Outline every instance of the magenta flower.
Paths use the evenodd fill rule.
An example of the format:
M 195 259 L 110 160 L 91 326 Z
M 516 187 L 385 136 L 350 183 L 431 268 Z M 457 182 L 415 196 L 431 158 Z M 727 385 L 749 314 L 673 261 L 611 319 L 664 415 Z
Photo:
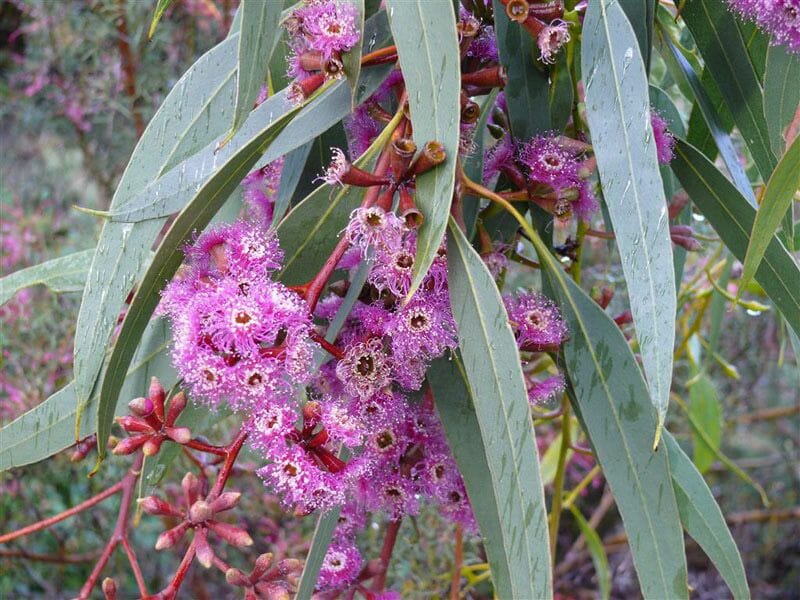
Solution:
M 563 46 L 570 41 L 569 24 L 561 20 L 554 20 L 548 25 L 544 27 L 538 35 L 537 42 L 540 52 L 540 59 L 547 64 L 554 64 L 558 53 Z
M 571 152 L 563 147 L 555 136 L 538 136 L 530 140 L 519 149 L 519 160 L 528 168 L 530 178 L 536 182 L 548 185 L 555 190 L 559 190 L 576 185 L 580 182 L 578 175 L 579 164 Z
M 567 328 L 561 317 L 559 309 L 550 299 L 539 293 L 520 293 L 515 296 L 508 295 L 504 297 L 504 302 L 509 315 L 509 319 L 516 334 L 519 349 L 538 351 L 560 345 L 567 338 Z
M 396 248 L 400 245 L 401 237 L 406 228 L 404 222 L 392 212 L 387 212 L 377 206 L 356 208 L 351 215 L 346 231 L 350 243 L 359 247 L 364 251 L 370 246 L 381 248 Z
M 668 164 L 673 157 L 674 147 L 675 141 L 673 135 L 669 132 L 666 120 L 655 110 L 651 110 L 650 115 L 658 161 L 662 164 Z
M 356 25 L 357 11 L 353 5 L 335 0 L 312 0 L 293 12 L 292 16 L 299 22 L 297 33 L 303 36 L 310 49 L 320 52 L 325 59 L 347 51 L 354 47 L 360 38 L 360 33 Z
M 528 383 L 528 399 L 531 406 L 538 406 L 552 400 L 564 391 L 566 385 L 563 375 L 559 374 L 540 380 L 531 379 Z
M 362 556 L 354 542 L 340 537 L 330 545 L 323 561 L 319 576 L 318 584 L 321 589 L 334 589 L 343 587 L 353 582 L 358 576 L 361 570 L 363 562 Z
M 344 121 L 344 126 L 348 142 L 348 151 L 352 160 L 354 160 L 365 152 L 382 130 L 381 124 L 370 115 L 367 102 L 357 107 Z
M 372 338 L 366 342 L 354 344 L 346 349 L 344 358 L 339 361 L 336 368 L 336 375 L 344 385 L 346 393 L 362 398 L 368 398 L 391 383 L 391 361 L 383 349 L 383 344 L 380 339 Z
M 800 52 L 800 2 L 796 0 L 728 0 L 729 7 L 744 19 L 754 21 L 758 27 L 764 30 L 771 36 L 773 44 L 787 46 L 792 52 Z
M 476 59 L 482 63 L 495 63 L 499 61 L 499 57 L 494 29 L 491 25 L 483 26 L 477 37 L 474 38 L 467 51 L 467 56 Z
M 271 224 L 274 204 L 279 192 L 281 176 L 284 164 L 284 158 L 282 157 L 250 173 L 242 182 L 244 199 L 256 217 L 262 220 L 267 225 Z

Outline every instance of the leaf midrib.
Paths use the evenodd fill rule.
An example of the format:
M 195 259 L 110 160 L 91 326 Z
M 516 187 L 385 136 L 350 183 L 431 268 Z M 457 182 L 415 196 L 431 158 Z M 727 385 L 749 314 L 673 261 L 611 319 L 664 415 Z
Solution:
M 660 350 L 661 329 L 658 325 L 655 288 L 651 260 L 650 249 L 646 241 L 646 233 L 640 205 L 641 195 L 633 166 L 628 133 L 626 125 L 625 112 L 621 99 L 621 88 L 613 53 L 614 48 L 606 16 L 606 5 L 602 0 L 599 7 L 604 17 L 602 20 L 609 52 L 609 62 L 612 72 L 617 93 L 613 97 L 619 109 L 626 152 L 625 153 L 629 169 L 629 174 L 636 199 L 634 204 L 639 225 L 639 230 L 642 237 L 642 247 L 647 267 L 647 279 L 650 290 L 648 297 L 651 307 L 650 313 L 653 331 L 658 339 L 653 340 L 653 347 L 658 369 L 652 382 L 647 382 L 657 388 L 658 394 L 656 401 L 658 407 L 659 421 L 662 420 L 662 412 L 665 412 L 668 402 L 664 402 L 662 375 L 665 368 L 665 356 L 672 356 L 671 348 L 668 354 Z M 622 239 L 618 237 L 618 245 Z M 637 312 L 632 305 L 635 314 Z M 659 238 L 654 238 L 655 242 Z
M 480 330 L 486 345 L 492 358 L 491 363 L 493 377 L 497 391 L 505 389 L 495 367 L 496 363 L 491 340 L 485 325 L 486 321 L 478 298 L 475 292 L 474 280 L 471 272 L 467 265 L 467 256 L 462 246 L 463 242 L 462 235 L 453 235 L 464 267 L 464 272 L 470 284 L 469 289 L 475 303 L 476 310 L 481 317 L 479 320 Z M 515 482 L 514 488 L 517 493 L 520 508 L 524 510 L 524 498 L 521 492 L 520 480 L 516 465 L 520 464 L 515 444 L 509 444 L 512 455 L 514 468 L 512 470 Z M 503 425 L 507 440 L 512 440 L 511 431 L 509 425 L 509 415 L 505 401 L 505 394 L 499 393 L 504 420 Z M 530 574 L 534 573 L 533 561 L 527 544 L 523 543 Z M 510 548 L 506 548 L 506 531 L 501 527 L 504 551 L 509 555 Z M 495 473 L 492 461 L 488 461 L 488 466 L 493 475 L 493 479 L 496 481 Z M 511 577 L 512 589 L 516 589 L 515 584 L 516 578 Z M 485 432 L 482 421 L 478 419 L 481 430 Z

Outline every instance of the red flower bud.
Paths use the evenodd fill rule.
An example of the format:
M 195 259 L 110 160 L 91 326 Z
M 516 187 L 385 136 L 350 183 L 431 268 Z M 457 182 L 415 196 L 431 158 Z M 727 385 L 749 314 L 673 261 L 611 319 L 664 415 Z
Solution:
M 108 577 L 103 580 L 101 587 L 106 599 L 107 600 L 117 600 L 117 587 L 115 582 L 112 578 Z
M 146 457 L 155 456 L 159 452 L 164 439 L 164 438 L 157 435 L 148 436 L 147 440 L 142 447 L 143 453 Z
M 178 417 L 186 407 L 187 403 L 186 395 L 181 391 L 172 397 L 170 401 L 165 423 L 168 427 L 173 427 Z
M 410 168 L 410 172 L 411 176 L 416 176 L 425 172 L 444 162 L 446 158 L 446 152 L 443 145 L 437 141 L 431 141 L 425 144 L 423 150 Z
M 167 502 L 155 496 L 149 496 L 139 499 L 138 501 L 143 510 L 150 515 L 158 515 L 181 516 L 180 511 Z
M 225 492 L 211 502 L 210 505 L 215 514 L 217 513 L 229 510 L 238 504 L 242 494 L 238 492 Z
M 154 402 L 149 398 L 140 397 L 132 400 L 128 403 L 128 407 L 131 413 L 137 416 L 142 417 L 146 416 L 153 412 L 154 408 Z
M 194 544 L 196 556 L 201 565 L 202 565 L 207 569 L 212 566 L 214 557 L 214 552 L 208 542 L 206 529 L 199 528 L 195 530 Z
M 167 437 L 179 444 L 186 444 L 191 440 L 192 436 L 190 429 L 186 427 L 180 427 L 176 428 L 170 427 L 166 427 L 164 431 Z
M 120 441 L 112 450 L 112 454 L 117 455 L 128 455 L 134 452 L 144 445 L 151 437 L 148 435 L 139 435 L 132 437 L 126 438 Z
M 270 567 L 272 563 L 274 556 L 272 553 L 264 553 L 257 558 L 251 575 L 251 580 L 254 582 L 260 580 Z
M 155 549 L 160 551 L 172 547 L 180 541 L 188 529 L 190 523 L 184 522 L 174 527 L 161 533 L 157 539 L 155 546 Z
M 236 568 L 230 568 L 226 571 L 225 576 L 226 582 L 231 585 L 239 587 L 250 587 L 251 583 L 250 579 L 240 570 Z
M 154 410 L 160 421 L 163 421 L 164 417 L 164 401 L 166 396 L 166 392 L 156 377 L 152 377 L 149 389 L 148 396 L 154 405 Z
M 214 516 L 214 512 L 209 504 L 203 500 L 198 500 L 192 504 L 189 510 L 188 517 L 191 523 L 196 525 L 204 522 L 210 519 Z
M 245 530 L 230 524 L 214 521 L 208 521 L 206 525 L 209 529 L 213 531 L 221 538 L 229 544 L 239 547 L 245 547 L 253 545 L 253 541 L 251 537 Z
M 126 415 L 115 418 L 116 420 L 121 427 L 128 433 L 135 433 L 152 432 L 152 427 L 147 422 L 140 418 L 134 416 Z

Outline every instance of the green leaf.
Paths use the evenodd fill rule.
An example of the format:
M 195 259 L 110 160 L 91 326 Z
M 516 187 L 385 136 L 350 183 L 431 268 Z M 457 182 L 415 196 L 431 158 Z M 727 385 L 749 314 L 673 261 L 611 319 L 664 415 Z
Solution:
M 776 158 L 772 151 L 764 111 L 761 85 L 735 18 L 723 0 L 687 0 L 683 6 L 681 14 L 693 36 L 707 68 L 719 87 L 721 93 L 753 157 L 755 163 L 764 180 L 769 177 L 776 164 Z
M 566 126 L 572 114 L 574 99 L 574 92 L 571 75 L 567 62 L 566 55 L 562 54 L 551 70 L 551 82 L 549 90 L 549 107 L 551 119 L 551 129 L 558 131 L 562 131 Z
M 784 216 L 791 209 L 795 194 L 800 186 L 800 137 L 796 137 L 793 142 L 781 159 L 769 180 L 760 206 L 757 210 L 745 258 L 743 262 L 743 271 L 739 285 L 740 290 L 746 287 L 753 277 L 771 240 L 778 229 Z
M 611 217 L 622 264 L 651 400 L 658 412 L 658 421 L 653 434 L 656 444 L 666 416 L 672 372 L 676 301 L 673 262 L 666 203 L 649 116 L 650 107 L 646 75 L 631 27 L 619 5 L 609 0 L 589 4 L 585 21 L 581 53 L 582 71 L 585 75 L 586 110 L 604 196 Z
M 440 360 L 437 368 L 431 371 L 433 389 L 448 439 L 461 471 L 483 535 L 497 596 L 501 598 L 543 598 L 552 596 L 551 567 L 543 489 L 539 471 L 538 456 L 518 351 L 499 292 L 491 275 L 480 257 L 452 219 L 448 237 L 448 260 L 450 301 L 457 327 L 461 356 L 453 359 L 456 370 Z
M 656 0 L 619 0 L 619 3 L 623 10 L 632 28 L 635 33 L 641 55 L 646 69 L 649 73 L 650 57 L 652 45 Z
M 281 221 L 290 207 L 292 199 L 297 189 L 299 183 L 307 160 L 313 144 L 312 142 L 309 142 L 297 148 L 286 155 L 281 173 L 279 188 L 277 197 L 274 204 L 273 217 L 272 223 L 275 225 Z
M 749 600 L 750 594 L 742 561 L 734 540 L 725 522 L 723 515 L 703 478 L 669 432 L 665 432 L 664 438 L 669 460 L 681 522 L 689 535 L 697 542 L 712 561 L 731 590 L 736 600 Z
M 275 0 L 243 0 L 239 9 L 241 16 L 241 26 L 238 47 L 237 95 L 233 118 L 233 122 L 229 136 L 233 136 L 251 111 L 261 88 L 266 83 L 271 54 L 276 40 L 280 33 L 279 22 L 282 10 L 282 3 Z
M 693 439 L 694 451 L 694 462 L 698 470 L 703 474 L 713 463 L 719 450 L 722 434 L 722 411 L 719 399 L 713 383 L 706 374 L 702 374 L 689 387 L 690 403 L 689 410 L 693 418 L 706 434 L 705 439 L 695 435 Z M 709 447 L 706 440 L 712 443 L 714 447 Z
M 82 419 L 79 429 L 75 427 L 78 405 L 74 382 L 71 382 L 43 402 L 0 429 L 0 471 L 33 463 L 43 460 L 73 445 L 77 438 L 81 439 L 93 433 L 94 423 L 89 419 Z M 176 378 L 171 368 L 167 349 L 168 329 L 162 321 L 154 321 L 145 334 L 121 395 L 125 399 L 131 399 L 144 393 L 150 376 L 157 376 L 165 386 L 170 386 Z M 85 409 L 92 409 L 97 400 L 95 394 Z M 123 401 L 118 408 L 124 412 L 127 408 Z
M 600 590 L 600 598 L 607 600 L 610 596 L 611 583 L 607 557 L 605 549 L 599 536 L 586 520 L 579 510 L 574 505 L 570 505 L 570 510 L 578 525 L 580 531 L 583 535 L 586 541 L 587 548 L 590 553 L 597 577 Z
M 779 157 L 783 152 L 785 141 L 783 133 L 797 111 L 800 100 L 800 56 L 781 46 L 770 46 L 767 53 L 766 66 L 766 72 L 764 78 L 764 112 L 771 142 L 774 153 Z
M 152 37 L 159 22 L 164 13 L 167 9 L 175 0 L 158 0 L 156 6 L 154 13 L 148 32 L 148 39 L 152 38 Z
M 494 0 L 494 9 L 495 31 L 501 64 L 507 69 L 507 82 L 504 88 L 504 92 L 510 118 L 511 132 L 517 140 L 524 141 L 551 128 L 551 120 L 549 105 L 549 85 L 547 73 L 537 65 L 536 59 L 539 53 L 535 40 L 517 22 L 511 22 L 506 14 L 504 4 L 499 0 Z
M 723 174 L 719 172 L 709 160 L 696 149 L 682 140 L 678 140 L 674 159 L 671 164 L 673 170 L 694 203 L 709 221 L 724 243 L 737 259 L 744 260 L 756 216 L 756 212 Z M 766 248 L 763 259 L 756 271 L 755 278 L 796 333 L 800 331 L 800 288 L 797 284 L 800 279 L 800 270 L 796 262 L 777 238 L 773 235 Z
M 365 188 L 350 186 L 334 187 L 324 183 L 295 206 L 278 226 L 277 231 L 285 256 L 282 269 L 279 275 L 281 280 L 288 285 L 298 285 L 307 282 L 317 273 L 336 245 L 338 236 L 345 227 L 353 210 L 359 206 L 365 192 Z M 399 121 L 401 114 L 398 113 L 371 145 L 354 163 L 358 168 L 366 168 L 380 149 L 384 147 L 392 131 Z
M 228 121 L 221 117 L 234 102 L 236 61 L 238 35 L 233 35 L 202 56 L 174 86 L 149 124 L 136 146 L 111 202 L 111 210 L 119 210 L 170 168 L 225 132 Z M 106 222 L 102 229 L 85 287 L 76 328 L 74 358 L 76 396 L 85 403 L 91 395 L 105 358 L 105 351 L 129 292 L 149 262 L 151 245 L 163 227 L 163 219 L 136 224 Z
M 450 2 L 425 2 L 421 0 L 387 0 L 387 8 L 408 95 L 414 140 L 420 149 L 429 141 L 438 141 L 444 146 L 447 158 L 443 164 L 416 178 L 416 203 L 425 218 L 418 232 L 414 275 L 408 294 L 409 298 L 418 287 L 436 256 L 444 234 L 453 194 L 459 139 L 460 79 L 460 58 L 453 6 Z
M 22 269 L 0 278 L 0 305 L 5 304 L 20 290 L 40 284 L 45 286 L 55 293 L 61 293 L 82 291 L 95 249 L 90 249 L 77 252 Z
M 356 44 L 356 46 L 342 56 L 342 62 L 347 80 L 350 85 L 352 94 L 351 99 L 354 106 L 356 97 L 357 85 L 360 75 L 363 44 Z M 354 7 L 357 12 L 356 23 L 357 29 L 361 32 L 363 37 L 365 18 L 365 9 L 364 0 L 343 0 Z
M 101 384 L 100 400 L 97 406 L 97 434 L 99 460 L 105 455 L 105 442 L 110 432 L 114 412 L 127 370 L 141 336 L 160 299 L 159 293 L 177 270 L 183 260 L 183 246 L 189 239 L 192 233 L 203 229 L 210 221 L 271 143 L 302 108 L 291 105 L 281 94 L 268 100 L 265 104 L 272 102 L 274 116 L 258 134 L 244 143 L 231 143 L 231 148 L 237 148 L 202 186 L 186 207 L 176 218 L 157 250 L 152 262 L 138 288 L 124 319 L 108 363 L 108 371 Z
M 474 140 L 475 146 L 474 151 L 462 158 L 464 173 L 473 181 L 483 181 L 483 168 L 484 148 L 488 134 L 487 124 L 499 90 L 495 89 L 483 99 L 481 106 L 481 114 L 475 127 Z M 472 238 L 475 228 L 481 201 L 479 197 L 473 196 L 469 199 L 462 202 L 462 209 L 468 237 Z

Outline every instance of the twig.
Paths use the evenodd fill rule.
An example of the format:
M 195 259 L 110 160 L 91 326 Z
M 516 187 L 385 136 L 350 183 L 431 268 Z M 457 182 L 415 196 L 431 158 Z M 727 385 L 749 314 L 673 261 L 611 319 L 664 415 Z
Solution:
M 393 519 L 388 525 L 385 534 L 384 541 L 379 560 L 380 564 L 379 571 L 375 576 L 373 580 L 372 587 L 372 592 L 379 592 L 384 589 L 386 580 L 389 563 L 392 555 L 401 523 L 401 519 Z

